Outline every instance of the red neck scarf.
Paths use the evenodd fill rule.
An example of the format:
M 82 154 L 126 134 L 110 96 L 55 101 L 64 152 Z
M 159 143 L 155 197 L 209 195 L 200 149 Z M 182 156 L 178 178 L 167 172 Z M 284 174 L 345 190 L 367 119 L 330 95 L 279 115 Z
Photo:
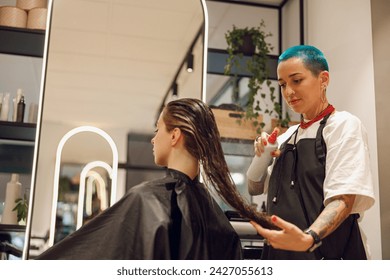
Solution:
M 303 129 L 305 129 L 312 125 L 314 123 L 321 119 L 327 115 L 333 112 L 336 109 L 333 106 L 329 104 L 325 109 L 314 118 L 308 122 L 301 121 L 300 126 Z

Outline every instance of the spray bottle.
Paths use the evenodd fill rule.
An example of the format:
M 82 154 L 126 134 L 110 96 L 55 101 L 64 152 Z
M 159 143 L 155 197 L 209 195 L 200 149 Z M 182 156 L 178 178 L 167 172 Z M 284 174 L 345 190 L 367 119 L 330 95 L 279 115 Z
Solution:
M 274 130 L 268 138 L 267 143 L 264 147 L 264 152 L 259 156 L 255 155 L 248 169 L 247 174 L 247 178 L 252 181 L 255 182 L 259 182 L 262 178 L 263 175 L 268 167 L 272 162 L 273 158 L 271 154 L 272 152 L 278 148 L 277 138 L 278 130 L 279 129 L 274 129 Z

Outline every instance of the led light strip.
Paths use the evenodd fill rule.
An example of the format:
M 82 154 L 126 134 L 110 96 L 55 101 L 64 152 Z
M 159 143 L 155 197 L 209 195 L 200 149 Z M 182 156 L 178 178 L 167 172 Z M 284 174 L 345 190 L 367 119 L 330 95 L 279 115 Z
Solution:
M 65 144 L 71 137 L 79 133 L 88 132 L 94 133 L 100 135 L 107 141 L 111 148 L 113 156 L 111 178 L 112 185 L 111 188 L 110 206 L 116 202 L 117 177 L 118 167 L 118 151 L 114 141 L 106 132 L 96 127 L 90 126 L 81 126 L 71 130 L 64 135 L 60 141 L 57 148 L 55 169 L 53 191 L 53 198 L 51 219 L 49 237 L 49 246 L 54 245 L 55 227 L 58 195 L 59 179 L 62 151 Z

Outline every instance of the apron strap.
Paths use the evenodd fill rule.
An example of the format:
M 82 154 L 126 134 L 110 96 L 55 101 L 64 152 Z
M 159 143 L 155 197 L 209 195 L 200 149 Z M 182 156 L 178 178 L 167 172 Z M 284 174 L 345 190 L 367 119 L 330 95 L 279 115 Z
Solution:
M 321 164 L 324 165 L 326 160 L 326 153 L 327 151 L 326 144 L 322 136 L 322 133 L 325 125 L 330 115 L 331 114 L 328 114 L 321 120 L 319 130 L 318 128 L 315 142 L 315 148 L 317 157 Z

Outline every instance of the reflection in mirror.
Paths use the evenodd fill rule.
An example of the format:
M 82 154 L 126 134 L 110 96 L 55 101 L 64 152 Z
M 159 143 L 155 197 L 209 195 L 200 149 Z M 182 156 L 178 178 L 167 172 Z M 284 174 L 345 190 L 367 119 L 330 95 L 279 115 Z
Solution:
M 208 38 L 209 48 L 218 51 L 226 52 L 227 46 L 225 35 L 234 25 L 238 28 L 249 28 L 258 26 L 261 20 L 264 20 L 265 26 L 264 31 L 273 35 L 265 40 L 273 46 L 270 55 L 278 55 L 279 51 L 279 19 L 278 9 L 269 7 L 256 6 L 256 3 L 263 3 L 265 1 L 255 1 L 251 4 L 235 3 L 229 3 L 222 1 L 207 1 L 207 5 L 209 16 L 209 36 Z M 211 61 L 209 58 L 209 63 L 213 63 L 213 73 L 207 73 L 207 101 L 209 105 L 217 106 L 229 104 L 233 104 L 243 109 L 248 100 L 248 77 L 240 77 L 238 81 L 238 95 L 233 89 L 234 78 L 224 75 L 224 66 L 226 62 L 221 60 L 222 65 L 217 64 L 215 60 Z M 270 130 L 271 117 L 267 114 L 263 114 L 264 121 L 266 125 L 265 130 Z M 264 108 L 273 108 L 273 103 L 269 98 L 261 99 L 264 104 Z M 266 96 L 270 96 L 268 87 L 263 85 L 263 90 Z M 277 80 L 271 81 L 273 87 L 278 88 Z M 276 94 L 276 98 L 279 99 L 279 94 Z M 245 17 L 239 16 L 245 13 Z M 215 68 L 220 66 L 220 70 Z
M 248 77 L 239 77 L 237 84 L 238 93 L 234 91 L 234 79 L 230 76 L 224 75 L 224 67 L 226 63 L 227 55 L 226 56 L 227 44 L 225 37 L 226 32 L 232 29 L 233 25 L 239 28 L 252 27 L 257 27 L 262 19 L 266 24 L 265 32 L 273 33 L 271 37 L 267 37 L 267 41 L 274 47 L 271 54 L 276 56 L 279 52 L 279 13 L 277 8 L 268 8 L 256 6 L 256 3 L 263 3 L 267 1 L 240 2 L 234 3 L 227 1 L 213 1 L 211 0 L 206 2 L 209 16 L 208 57 L 208 69 L 207 78 L 206 101 L 209 105 L 217 107 L 214 111 L 222 138 L 222 144 L 226 160 L 232 173 L 232 177 L 236 184 L 240 192 L 247 200 L 251 202 L 260 210 L 262 204 L 265 199 L 264 194 L 255 198 L 250 196 L 247 190 L 247 183 L 246 172 L 253 158 L 253 140 L 256 136 L 256 131 L 250 123 L 243 123 L 239 124 L 234 116 L 235 111 L 244 109 L 248 100 Z M 268 131 L 271 125 L 270 116 L 266 115 L 261 117 L 266 125 L 265 130 Z M 224 210 L 233 210 L 227 205 L 220 201 L 220 204 Z M 263 102 L 273 109 L 272 102 L 266 98 Z M 277 82 L 272 80 L 272 85 L 276 88 L 278 88 Z M 265 94 L 268 94 L 268 88 L 263 87 Z M 279 98 L 278 93 L 275 98 Z
M 45 82 L 44 102 L 39 139 L 39 153 L 37 157 L 35 175 L 35 192 L 29 256 L 32 259 L 49 247 L 48 237 L 50 233 L 53 190 L 58 190 L 54 179 L 57 146 L 66 133 L 79 126 L 94 126 L 106 132 L 113 140 L 118 150 L 119 165 L 127 169 L 118 169 L 116 200 L 123 196 L 126 189 L 126 171 L 139 166 L 133 161 L 129 165 L 127 151 L 128 134 L 138 134 L 153 135 L 156 118 L 164 96 L 168 102 L 172 97 L 172 84 L 177 83 L 178 97 L 201 97 L 202 85 L 203 51 L 202 28 L 205 23 L 201 1 L 187 0 L 148 1 L 124 0 L 81 1 L 77 0 L 54 0 L 52 6 L 49 49 Z M 80 167 L 73 176 L 80 176 L 83 168 L 89 163 L 95 161 L 103 161 L 112 166 L 112 156 L 107 156 L 107 144 L 95 139 L 84 138 L 73 144 L 69 143 L 61 158 L 61 172 L 65 172 L 65 167 L 69 165 Z M 102 188 L 101 180 L 87 172 L 85 176 L 85 191 L 83 216 L 87 214 L 85 207 L 92 204 L 91 197 L 85 196 L 91 191 L 98 195 L 98 189 Z M 188 53 L 192 53 L 194 60 L 192 72 L 187 72 L 185 63 Z M 62 209 L 72 209 L 75 197 L 71 203 L 62 204 Z M 77 218 L 72 213 L 71 224 L 73 228 L 77 227 Z M 152 147 L 150 143 L 150 150 L 145 149 L 145 153 L 152 153 Z M 101 174 L 104 181 L 109 174 Z M 59 192 L 58 198 L 68 194 Z

